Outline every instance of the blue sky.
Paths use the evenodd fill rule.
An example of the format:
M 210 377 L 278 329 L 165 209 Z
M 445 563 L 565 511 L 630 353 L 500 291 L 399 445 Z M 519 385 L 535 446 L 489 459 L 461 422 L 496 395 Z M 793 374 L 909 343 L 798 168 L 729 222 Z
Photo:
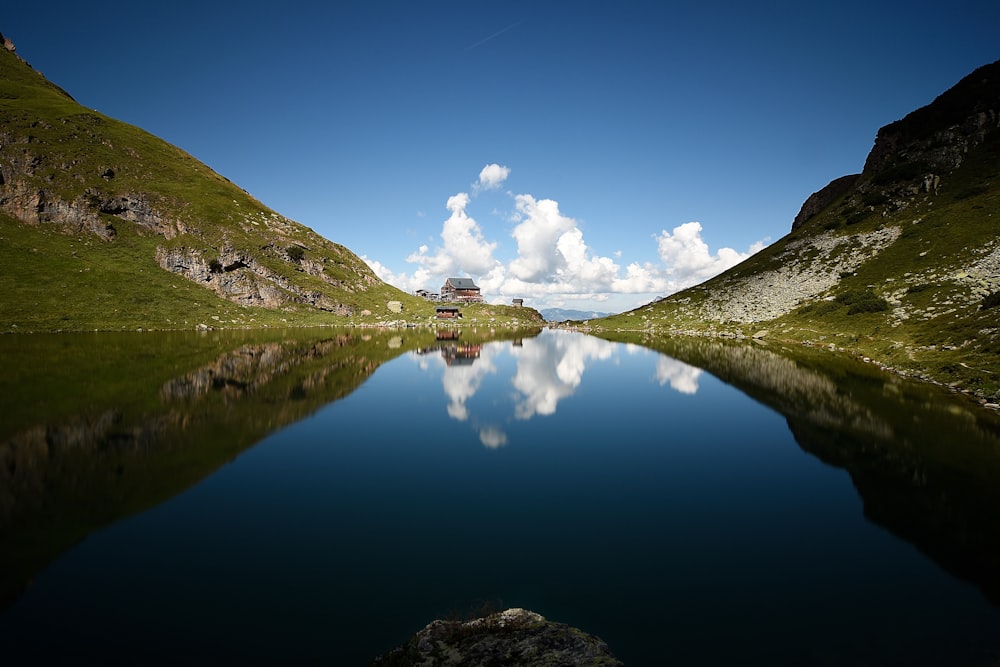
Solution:
M 86 106 L 145 129 L 184 149 L 274 209 L 362 255 L 386 281 L 410 292 L 421 287 L 436 291 L 448 276 L 472 276 L 493 303 L 523 297 L 526 305 L 622 311 L 705 279 L 785 234 L 804 199 L 834 178 L 861 170 L 878 128 L 927 103 L 978 66 L 1000 59 L 1000 4 L 994 0 L 789 2 L 352 2 L 201 2 L 139 3 L 108 0 L 97 5 L 76 2 L 12 3 L 0 15 L 0 31 L 16 44 L 19 55 Z

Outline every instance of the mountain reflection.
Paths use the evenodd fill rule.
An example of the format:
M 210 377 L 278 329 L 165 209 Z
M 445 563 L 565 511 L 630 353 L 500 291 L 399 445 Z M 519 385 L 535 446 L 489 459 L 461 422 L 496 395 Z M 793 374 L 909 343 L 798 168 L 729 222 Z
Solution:
M 917 547 L 951 573 L 976 585 L 994 604 L 1000 602 L 1000 416 L 946 390 L 884 373 L 870 365 L 816 350 L 681 337 L 642 340 L 644 345 L 705 370 L 783 415 L 795 440 L 804 451 L 850 474 L 867 518 Z
M 434 333 L 326 329 L 313 331 L 71 335 L 49 336 L 11 336 L 0 339 L 0 362 L 8 372 L 0 378 L 0 558 L 0 608 L 16 599 L 35 573 L 60 552 L 98 528 L 151 507 L 195 484 L 271 433 L 308 416 L 320 408 L 353 392 L 383 363 L 406 352 L 435 344 Z M 483 341 L 496 334 L 488 332 L 445 352 L 446 362 L 460 368 L 475 360 Z

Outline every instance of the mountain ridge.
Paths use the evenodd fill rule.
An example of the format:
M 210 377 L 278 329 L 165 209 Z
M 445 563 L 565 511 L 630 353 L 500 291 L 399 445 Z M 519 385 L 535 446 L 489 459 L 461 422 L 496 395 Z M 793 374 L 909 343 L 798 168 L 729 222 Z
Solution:
M 8 38 L 0 37 L 0 174 L 0 260 L 5 270 L 0 276 L 0 321 L 6 331 L 33 331 L 139 328 L 161 329 L 228 326 L 362 324 L 427 322 L 435 313 L 431 303 L 384 283 L 356 253 L 271 209 L 191 155 L 144 130 L 88 109 L 31 67 Z M 502 321 L 542 321 L 534 309 L 484 304 L 467 308 L 467 315 Z
M 81 106 L 71 96 L 30 67 L 7 38 L 0 36 L 0 266 L 0 324 L 5 332 L 146 328 L 155 329 L 347 324 L 412 324 L 432 320 L 433 304 L 383 283 L 357 254 L 274 211 L 184 151 L 144 131 Z M 1000 243 L 995 213 L 1000 209 L 1000 67 L 1000 61 L 979 67 L 929 104 L 879 129 L 861 173 L 835 179 L 806 199 L 786 236 L 713 279 L 629 312 L 588 320 L 589 330 L 640 330 L 652 335 L 696 334 L 803 343 L 868 358 L 899 373 L 954 386 L 992 404 L 1000 403 Z M 530 308 L 482 304 L 465 307 L 467 321 L 542 322 L 542 315 Z
M 560 322 L 570 320 L 575 321 L 597 319 L 603 317 L 607 317 L 610 313 L 595 311 L 589 311 L 574 309 L 552 308 L 547 308 L 540 311 L 545 320 L 551 322 Z
M 1000 400 L 1000 332 L 997 306 L 1000 302 L 1000 226 L 1000 159 L 1000 60 L 976 69 L 929 104 L 880 129 L 861 173 L 837 178 L 805 200 L 787 235 L 728 271 L 700 284 L 628 312 L 590 322 L 591 331 L 642 330 L 652 336 L 688 334 L 748 338 L 822 346 L 868 359 L 898 373 L 953 386 L 995 406 Z

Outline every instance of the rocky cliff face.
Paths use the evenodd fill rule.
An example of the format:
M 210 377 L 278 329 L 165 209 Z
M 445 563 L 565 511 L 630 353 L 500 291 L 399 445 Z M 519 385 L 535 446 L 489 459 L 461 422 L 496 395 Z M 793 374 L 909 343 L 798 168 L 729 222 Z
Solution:
M 978 68 L 931 103 L 880 129 L 873 148 L 866 160 L 862 176 L 870 178 L 892 167 L 908 163 L 926 167 L 928 173 L 953 171 L 959 167 L 970 150 L 983 143 L 1000 125 L 1000 61 Z
M 815 216 L 850 190 L 858 181 L 860 174 L 854 174 L 841 177 L 832 181 L 825 187 L 809 196 L 802 206 L 792 223 L 792 230 L 794 231 L 807 221 Z

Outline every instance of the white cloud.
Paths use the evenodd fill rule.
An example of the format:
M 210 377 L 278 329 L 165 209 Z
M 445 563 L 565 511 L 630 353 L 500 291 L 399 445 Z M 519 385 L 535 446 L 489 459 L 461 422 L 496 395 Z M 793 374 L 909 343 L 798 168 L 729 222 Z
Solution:
M 440 277 L 459 276 L 466 273 L 475 276 L 485 275 L 497 267 L 499 262 L 492 255 L 498 244 L 486 240 L 476 220 L 468 215 L 465 210 L 471 199 L 467 193 L 458 193 L 448 199 L 446 206 L 452 215 L 443 223 L 441 234 L 443 244 L 432 255 L 426 245 L 408 257 L 406 261 L 420 265 L 428 277 Z
M 634 307 L 701 282 L 737 264 L 762 248 L 764 242 L 756 242 L 745 253 L 726 247 L 712 253 L 702 238 L 702 225 L 697 222 L 689 222 L 654 236 L 659 262 L 631 262 L 623 266 L 619 249 L 608 256 L 597 254 L 586 242 L 579 221 L 560 212 L 559 203 L 552 199 L 537 199 L 530 194 L 507 194 L 514 198 L 514 214 L 505 220 L 513 225 L 510 234 L 516 246 L 516 255 L 508 261 L 501 261 L 494 256 L 500 246 L 467 211 L 474 199 L 467 193 L 461 192 L 449 198 L 446 205 L 451 215 L 443 222 L 440 235 L 443 244 L 433 250 L 425 244 L 406 259 L 419 267 L 410 275 L 404 273 L 395 274 L 377 262 L 365 259 L 383 280 L 408 291 L 424 288 L 436 290 L 447 277 L 468 275 L 477 281 L 487 301 L 507 304 L 512 296 L 528 299 L 533 307 L 564 306 L 576 302 L 581 308 L 590 308 L 600 302 L 618 304 L 606 310 L 620 310 Z M 510 174 L 510 168 L 493 163 L 483 167 L 472 191 L 498 189 Z M 634 306 L 624 302 L 625 295 L 633 297 Z M 503 216 L 494 214 L 494 218 L 504 220 Z
M 567 258 L 562 255 L 559 246 L 562 237 L 576 228 L 576 222 L 571 218 L 562 216 L 559 212 L 557 202 L 550 199 L 536 200 L 530 195 L 523 194 L 515 196 L 516 207 L 523 220 L 514 228 L 512 235 L 517 243 L 518 257 L 509 263 L 509 272 L 513 278 L 530 283 L 542 280 L 548 281 L 567 268 Z
M 474 192 L 480 190 L 491 190 L 498 189 L 507 178 L 511 170 L 507 167 L 493 163 L 484 166 L 479 175 L 478 183 L 474 185 Z
M 674 228 L 673 233 L 663 230 L 657 238 L 659 256 L 665 266 L 664 270 L 670 281 L 669 291 L 673 292 L 702 282 L 734 266 L 760 250 L 764 245 L 762 241 L 755 242 L 745 254 L 728 247 L 720 248 L 715 255 L 711 254 L 707 245 L 701 237 L 702 227 L 699 222 L 689 222 Z
M 411 292 L 425 287 L 431 278 L 430 272 L 423 268 L 419 268 L 411 275 L 404 272 L 396 273 L 381 263 L 366 256 L 361 256 L 361 258 L 375 273 L 381 280 L 402 290 Z M 421 247 L 426 251 L 426 246 Z

